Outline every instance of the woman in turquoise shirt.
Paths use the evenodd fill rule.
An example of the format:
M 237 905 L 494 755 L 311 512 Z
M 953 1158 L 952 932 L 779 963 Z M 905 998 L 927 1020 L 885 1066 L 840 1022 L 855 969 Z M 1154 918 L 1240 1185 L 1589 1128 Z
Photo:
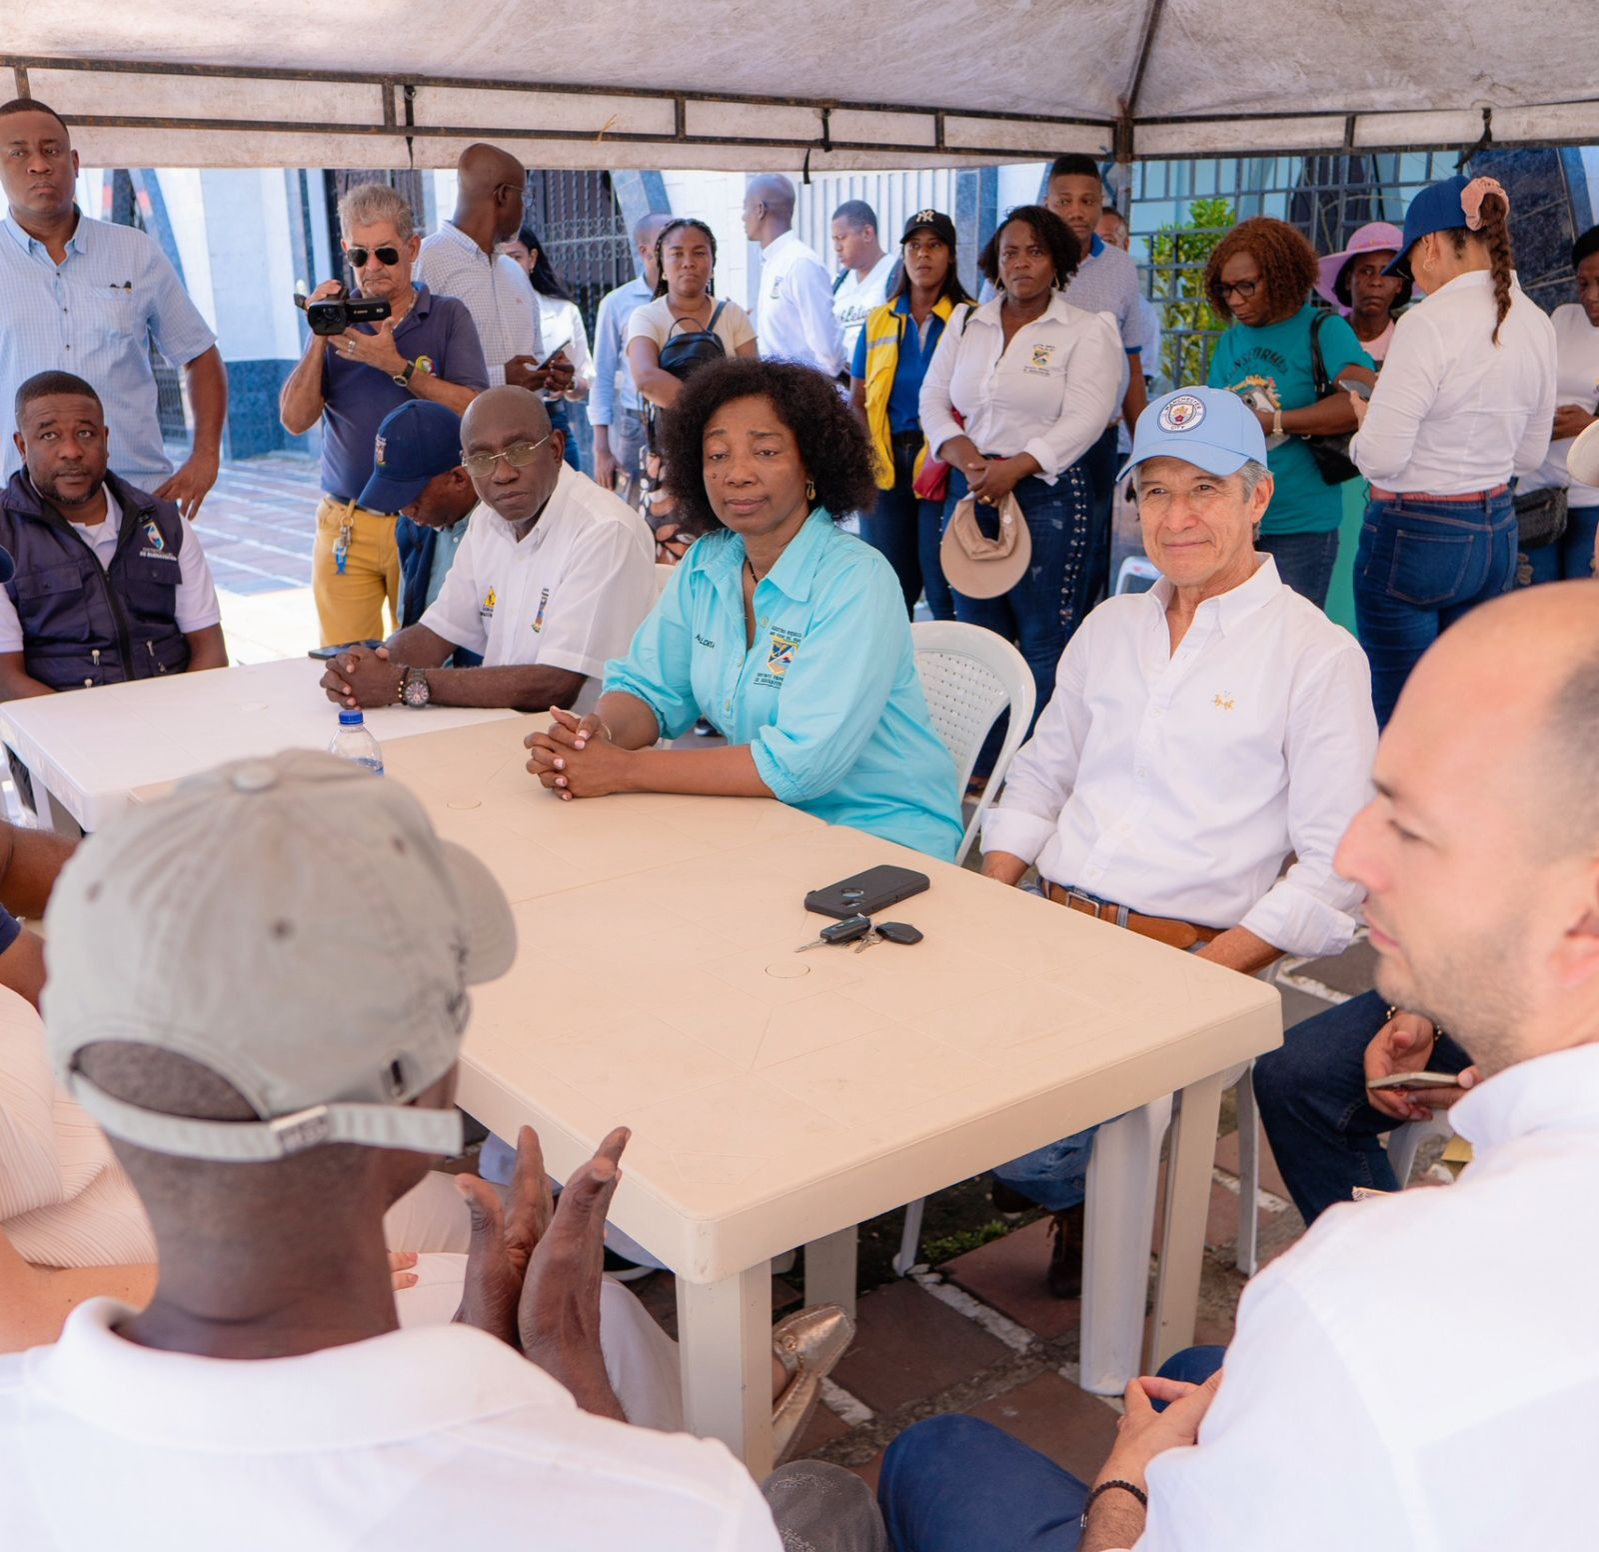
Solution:
M 953 761 L 931 726 L 898 579 L 880 553 L 838 529 L 833 514 L 870 508 L 876 490 L 866 434 L 827 379 L 807 368 L 783 362 L 733 358 L 707 365 L 689 380 L 663 427 L 666 485 L 687 528 L 705 533 L 689 550 L 655 609 L 640 626 L 626 658 L 607 664 L 604 692 L 594 712 L 581 719 L 556 711 L 550 732 L 530 735 L 528 769 L 564 799 L 641 791 L 777 798 L 831 823 L 847 825 L 950 861 L 962 834 Z M 727 736 L 723 749 L 654 749 L 657 739 L 680 737 L 703 715 Z

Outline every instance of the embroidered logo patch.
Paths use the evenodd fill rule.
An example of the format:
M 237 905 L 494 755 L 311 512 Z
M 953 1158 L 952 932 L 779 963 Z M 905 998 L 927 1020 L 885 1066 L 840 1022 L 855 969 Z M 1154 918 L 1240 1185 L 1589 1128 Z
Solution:
M 1218 692 L 1213 701 L 1213 707 L 1231 712 L 1235 707 L 1235 701 L 1229 692 Z
M 166 546 L 157 524 L 152 520 L 146 523 L 145 532 L 146 538 L 150 547 L 157 552 L 164 552 Z
M 495 588 L 491 584 L 480 608 L 480 617 L 487 619 L 493 616 L 497 601 Z
M 531 627 L 534 633 L 541 633 L 545 615 L 545 610 L 550 594 L 550 589 L 547 587 L 542 589 L 537 610 Z
M 792 663 L 799 639 L 773 631 L 770 638 L 767 669 L 775 677 L 782 678 Z
M 386 443 L 386 438 L 380 435 L 375 438 L 375 463 L 377 468 L 381 469 L 385 467 Z
M 1055 353 L 1056 346 L 1048 344 L 1039 344 L 1032 347 L 1031 352 L 1030 365 L 1033 370 L 1044 371 L 1048 369 Z
M 434 373 L 434 363 L 431 357 L 424 354 L 414 358 L 414 372 Z
M 1206 413 L 1204 402 L 1193 395 L 1183 394 L 1174 397 L 1163 406 L 1158 417 L 1158 424 L 1162 430 L 1169 432 L 1182 432 L 1194 429 L 1202 422 Z

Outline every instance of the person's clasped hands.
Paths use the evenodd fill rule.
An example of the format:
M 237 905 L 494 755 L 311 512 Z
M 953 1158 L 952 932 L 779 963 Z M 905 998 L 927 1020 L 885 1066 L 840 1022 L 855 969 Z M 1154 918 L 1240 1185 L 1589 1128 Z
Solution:
M 970 491 L 979 504 L 997 507 L 1031 471 L 1027 466 L 1033 460 L 1020 458 L 985 458 L 967 465 L 965 471 Z
M 526 769 L 565 801 L 575 797 L 595 797 L 626 790 L 625 773 L 632 751 L 615 746 L 603 721 L 591 713 L 580 718 L 571 712 L 552 707 L 549 730 L 531 734 L 523 741 L 530 754 Z
M 606 1217 L 620 1178 L 619 1161 L 631 1132 L 617 1127 L 603 1139 L 593 1157 L 576 1169 L 555 1205 L 538 1138 L 532 1127 L 520 1128 L 515 1167 L 507 1199 L 476 1175 L 457 1176 L 457 1187 L 471 1211 L 471 1231 L 461 1303 L 455 1318 L 507 1343 L 566 1387 L 584 1411 L 626 1421 L 608 1378 L 600 1345 L 600 1302 Z
M 397 704 L 406 666 L 392 662 L 386 647 L 354 646 L 330 662 L 319 683 L 331 702 L 349 708 L 368 708 Z

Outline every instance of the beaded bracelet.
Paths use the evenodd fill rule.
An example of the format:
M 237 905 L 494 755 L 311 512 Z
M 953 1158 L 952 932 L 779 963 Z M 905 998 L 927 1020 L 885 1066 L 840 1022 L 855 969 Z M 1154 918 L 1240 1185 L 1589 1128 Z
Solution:
M 1104 1481 L 1093 1489 L 1085 1503 L 1080 1520 L 1080 1528 L 1087 1528 L 1091 1507 L 1101 1495 L 1111 1490 L 1122 1490 L 1134 1496 L 1138 1501 L 1141 1507 L 1147 1510 L 1148 1502 L 1147 1494 L 1132 1483 L 1118 1479 Z

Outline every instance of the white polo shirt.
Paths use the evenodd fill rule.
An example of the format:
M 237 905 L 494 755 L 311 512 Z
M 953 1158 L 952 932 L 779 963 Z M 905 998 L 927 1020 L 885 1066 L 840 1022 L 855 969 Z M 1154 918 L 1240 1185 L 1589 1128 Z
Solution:
M 620 498 L 562 464 L 552 496 L 531 531 L 519 542 L 509 524 L 485 504 L 476 508 L 435 601 L 419 622 L 454 644 L 482 655 L 484 667 L 539 664 L 580 673 L 592 680 L 578 700 L 585 709 L 596 697 L 606 659 L 625 655 L 634 633 L 656 600 L 653 541 L 642 518 Z
M 1352 941 L 1365 891 L 1334 872 L 1334 852 L 1349 823 L 1369 799 L 1377 736 L 1366 656 L 1351 635 L 1281 581 L 1271 557 L 1257 554 L 1257 569 L 1244 584 L 1202 604 L 1174 654 L 1165 613 L 1172 584 L 1110 599 L 1091 612 L 1062 655 L 1055 692 L 1010 768 L 1001 799 L 985 818 L 983 848 L 1035 862 L 1044 878 L 1144 912 L 1224 929 L 1239 924 L 1286 953 L 1336 954 Z
M 837 377 L 846 364 L 838 321 L 834 314 L 831 281 L 820 259 L 791 229 L 767 245 L 761 251 L 760 299 L 755 324 L 762 358 L 789 360 L 818 369 L 830 377 Z
M 0 1359 L 0 1537 L 8 1549 L 141 1552 L 280 1552 L 286 1548 L 427 1552 L 463 1544 L 602 1552 L 636 1545 L 657 1552 L 779 1552 L 779 1537 L 754 1482 L 720 1443 L 639 1429 L 581 1412 L 565 1388 L 501 1342 L 463 1324 L 413 1328 L 292 1358 L 236 1362 L 154 1350 L 127 1342 L 111 1329 L 130 1312 L 117 1302 L 98 1298 L 72 1313 L 57 1344 Z
M 951 316 L 924 376 L 920 399 L 921 424 L 934 453 L 963 430 L 951 411 L 964 417 L 964 433 L 981 453 L 1007 457 L 1030 453 L 1041 466 L 1040 478 L 1050 485 L 1097 442 L 1116 413 L 1125 358 L 1115 320 L 1110 314 L 1083 311 L 1055 291 L 1043 315 L 1018 329 L 1006 346 L 1001 315 L 1003 297 Z

